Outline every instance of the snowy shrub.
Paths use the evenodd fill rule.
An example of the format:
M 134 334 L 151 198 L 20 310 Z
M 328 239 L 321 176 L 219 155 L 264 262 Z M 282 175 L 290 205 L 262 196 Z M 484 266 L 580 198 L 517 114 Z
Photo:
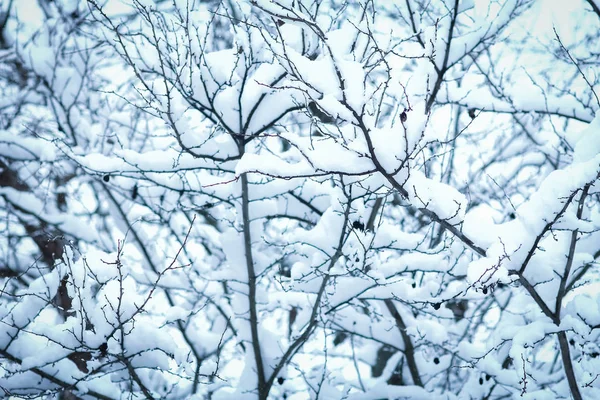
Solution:
M 600 202 L 598 180 L 600 172 L 600 4 L 595 0 L 567 2 L 518 0 L 347 1 L 329 0 L 10 0 L 0 5 L 0 389 L 5 398 L 108 399 L 576 399 L 600 399 L 600 290 L 597 267 L 600 256 Z

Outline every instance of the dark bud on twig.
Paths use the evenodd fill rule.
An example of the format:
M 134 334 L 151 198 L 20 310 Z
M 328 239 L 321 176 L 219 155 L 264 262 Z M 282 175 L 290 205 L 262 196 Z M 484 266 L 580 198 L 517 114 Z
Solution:
M 407 113 L 405 109 L 400 115 L 400 119 L 402 123 L 406 122 L 407 120 Z
M 279 27 L 283 26 L 286 23 L 282 20 L 280 19 L 279 18 L 276 22 Z
M 433 303 L 433 305 L 432 305 L 435 310 L 439 310 L 441 305 L 440 303 Z
M 108 175 L 104 175 L 103 178 L 104 182 L 109 182 L 110 178 L 111 177 L 107 174 Z
M 138 194 L 138 187 L 137 183 L 133 186 L 132 191 L 131 195 L 133 201 L 134 200 L 137 198 Z
M 476 111 L 478 111 L 474 108 L 472 108 L 468 110 L 468 114 L 471 119 L 472 119 L 476 118 L 477 114 L 476 116 Z
M 486 287 L 484 287 L 482 291 L 485 296 L 488 292 L 488 288 Z
M 307 105 L 307 107 L 311 114 L 322 122 L 322 123 L 331 124 L 335 122 L 335 119 L 330 115 L 324 111 L 318 106 L 316 102 L 312 101 L 310 101 Z

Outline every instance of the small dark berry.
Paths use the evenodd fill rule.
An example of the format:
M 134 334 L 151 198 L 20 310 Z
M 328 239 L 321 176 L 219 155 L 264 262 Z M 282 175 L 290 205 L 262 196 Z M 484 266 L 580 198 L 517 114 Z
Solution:
M 435 310 L 439 310 L 441 305 L 440 303 L 433 303 L 433 305 L 432 305 Z
M 103 178 L 104 182 L 109 182 L 110 178 L 110 176 L 108 175 L 104 175 Z
M 416 284 L 414 281 L 411 286 L 413 287 L 411 288 L 416 288 Z
M 281 385 L 284 383 L 285 379 L 286 378 L 280 377 L 278 377 L 277 380 L 278 384 Z
M 483 381 L 484 383 L 483 378 L 480 377 L 479 380 L 479 384 L 482 385 L 483 385 Z
M 435 357 L 433 360 L 434 364 L 436 364 L 436 365 L 440 363 L 440 361 L 438 357 Z
M 593 358 L 597 358 L 600 354 L 597 352 L 592 352 L 594 353 L 590 353 L 590 357 Z
M 403 111 L 400 115 L 400 119 L 403 123 L 407 121 L 407 115 L 406 111 Z
M 471 119 L 477 118 L 476 117 L 476 111 L 478 111 L 474 108 L 472 108 L 468 110 L 468 114 Z
M 482 291 L 484 295 L 488 293 L 488 290 L 486 286 Z
M 485 380 L 488 381 L 491 379 L 491 376 L 488 374 L 485 375 Z
M 574 339 L 570 339 L 569 342 L 572 347 L 573 345 L 574 347 L 575 343 Z

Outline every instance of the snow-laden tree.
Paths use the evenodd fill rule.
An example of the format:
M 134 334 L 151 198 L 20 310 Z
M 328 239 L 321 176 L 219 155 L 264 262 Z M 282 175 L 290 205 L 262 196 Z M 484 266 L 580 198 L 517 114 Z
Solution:
M 600 397 L 600 296 L 597 267 L 600 256 L 600 200 L 597 181 L 600 173 L 600 4 L 595 0 L 567 2 L 516 0 L 349 1 L 327 0 L 162 0 L 7 0 L 0 7 L 0 329 L 0 393 L 9 398 L 116 399 L 128 398 L 167 399 L 594 399 Z

